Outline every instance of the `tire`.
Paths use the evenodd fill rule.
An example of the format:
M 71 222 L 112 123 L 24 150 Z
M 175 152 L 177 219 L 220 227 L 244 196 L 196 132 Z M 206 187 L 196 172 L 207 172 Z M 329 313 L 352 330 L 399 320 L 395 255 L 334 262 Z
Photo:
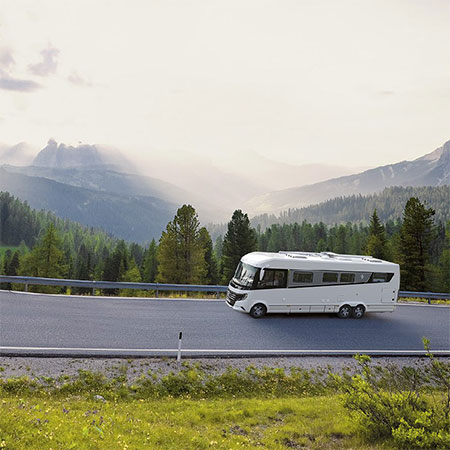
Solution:
M 361 319 L 363 316 L 365 312 L 365 309 L 363 305 L 357 305 L 356 307 L 352 308 L 352 312 L 351 314 L 354 319 Z
M 346 319 L 350 317 L 352 314 L 352 308 L 348 305 L 343 305 L 339 310 L 338 314 L 337 312 L 338 317 L 342 319 Z
M 258 304 L 253 305 L 249 312 L 250 316 L 256 319 L 259 318 L 263 317 L 266 314 L 267 310 L 266 306 L 260 303 L 256 303 Z

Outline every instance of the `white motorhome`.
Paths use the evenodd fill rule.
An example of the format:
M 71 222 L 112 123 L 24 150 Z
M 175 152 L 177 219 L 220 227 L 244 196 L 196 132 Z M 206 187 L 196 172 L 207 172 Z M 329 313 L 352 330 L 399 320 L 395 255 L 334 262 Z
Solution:
M 400 276 L 399 265 L 368 256 L 335 254 L 330 252 L 315 253 L 282 251 L 278 253 L 253 252 L 243 256 L 228 287 L 226 303 L 233 309 L 248 313 L 255 318 L 259 318 L 268 313 L 336 313 L 341 318 L 362 318 L 365 312 L 391 312 L 395 310 L 399 290 Z

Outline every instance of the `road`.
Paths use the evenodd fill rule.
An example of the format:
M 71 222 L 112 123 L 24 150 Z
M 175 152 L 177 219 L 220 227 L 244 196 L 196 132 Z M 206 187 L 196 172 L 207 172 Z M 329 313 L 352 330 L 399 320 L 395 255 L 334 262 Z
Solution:
M 428 306 L 399 306 L 394 313 L 368 314 L 361 320 L 348 319 L 344 320 L 327 314 L 285 315 L 272 315 L 256 320 L 245 314 L 234 311 L 221 301 L 149 299 L 123 299 L 111 297 L 89 297 L 38 295 L 0 291 L 0 353 L 26 351 L 18 349 L 12 350 L 6 347 L 45 347 L 47 353 L 58 353 L 59 349 L 71 348 L 73 353 L 82 353 L 79 349 L 92 348 L 111 349 L 111 354 L 122 349 L 139 349 L 160 350 L 177 348 L 179 331 L 183 332 L 182 349 L 218 351 L 283 350 L 423 350 L 422 337 L 427 336 L 434 350 L 450 350 L 450 307 Z

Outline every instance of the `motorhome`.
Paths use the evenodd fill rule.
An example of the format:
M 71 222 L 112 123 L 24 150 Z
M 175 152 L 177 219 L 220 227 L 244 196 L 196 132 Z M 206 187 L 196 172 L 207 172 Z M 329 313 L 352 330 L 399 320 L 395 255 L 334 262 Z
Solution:
M 391 312 L 395 310 L 399 291 L 400 277 L 399 265 L 364 255 L 349 255 L 327 252 L 315 253 L 291 251 L 282 251 L 277 253 L 254 252 L 243 256 L 228 287 L 226 303 L 235 310 L 248 313 L 255 318 L 263 317 L 267 313 L 335 313 L 341 318 L 362 318 L 365 313 L 378 312 Z

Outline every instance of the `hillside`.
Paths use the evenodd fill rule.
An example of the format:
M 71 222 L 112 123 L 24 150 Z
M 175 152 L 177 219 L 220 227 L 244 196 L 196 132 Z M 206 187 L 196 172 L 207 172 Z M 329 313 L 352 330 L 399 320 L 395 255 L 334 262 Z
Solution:
M 405 161 L 368 170 L 358 174 L 341 177 L 314 184 L 283 190 L 268 193 L 254 198 L 245 205 L 246 210 L 253 214 L 263 213 L 276 214 L 291 208 L 299 208 L 321 202 L 336 197 L 336 193 L 341 196 L 364 195 L 380 192 L 386 187 L 397 186 L 442 186 L 450 184 L 450 140 L 443 145 L 443 146 L 428 154 L 413 161 Z
M 158 239 L 167 222 L 173 218 L 177 206 L 155 197 L 143 196 L 130 196 L 93 190 L 61 183 L 41 177 L 28 176 L 17 173 L 12 174 L 0 167 L 0 191 L 6 191 L 29 203 L 32 208 L 48 210 L 60 217 L 69 219 L 91 227 L 103 228 L 117 237 L 138 242 L 147 242 L 153 238 Z
M 304 221 L 311 223 L 317 223 L 322 222 L 328 225 L 350 222 L 355 223 L 368 223 L 371 214 L 376 208 L 380 218 L 383 222 L 401 219 L 404 206 L 410 197 L 417 197 L 423 202 L 435 209 L 436 213 L 435 218 L 436 222 L 441 221 L 445 223 L 450 220 L 450 186 L 426 187 L 395 187 L 385 188 L 381 193 L 364 196 L 360 195 L 354 195 L 346 197 L 338 197 L 318 204 L 303 208 L 286 210 L 278 216 L 265 214 L 252 217 L 251 222 L 254 227 L 261 226 L 263 229 L 273 224 L 285 224 L 300 223 Z

